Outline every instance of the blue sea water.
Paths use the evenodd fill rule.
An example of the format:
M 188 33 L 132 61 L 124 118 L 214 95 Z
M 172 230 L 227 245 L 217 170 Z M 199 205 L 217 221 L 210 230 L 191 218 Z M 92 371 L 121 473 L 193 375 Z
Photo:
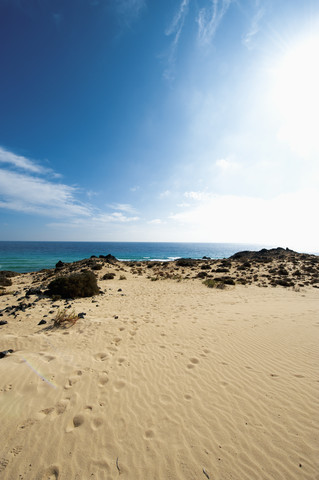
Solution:
M 258 250 L 268 246 L 261 245 L 210 243 L 162 243 L 140 242 L 42 242 L 0 241 L 0 270 L 9 270 L 19 272 L 25 272 L 38 271 L 45 268 L 53 268 L 59 260 L 67 263 L 83 259 L 88 258 L 92 255 L 106 255 L 110 253 L 120 260 L 158 260 L 165 261 L 183 257 L 184 258 L 193 258 L 197 259 L 206 256 L 214 259 L 223 258 L 227 258 L 238 251 L 247 250 Z

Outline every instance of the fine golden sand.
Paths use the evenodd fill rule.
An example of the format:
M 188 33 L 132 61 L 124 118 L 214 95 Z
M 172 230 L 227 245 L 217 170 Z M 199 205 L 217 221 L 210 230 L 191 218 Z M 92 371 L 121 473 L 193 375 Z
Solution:
M 68 301 L 30 296 L 21 309 L 7 308 L 20 306 L 26 291 L 42 274 L 26 274 L 12 278 L 13 283 L 0 298 L 1 319 L 9 322 L 0 327 L 0 350 L 14 350 L 0 360 L 0 478 L 10 480 L 78 479 L 183 480 L 319 479 L 318 339 L 319 329 L 319 290 L 310 286 L 291 288 L 237 284 L 224 289 L 208 288 L 193 275 L 155 280 L 146 265 L 104 265 L 99 274 L 99 287 L 106 293 L 95 297 Z M 67 312 L 86 313 L 74 324 L 67 328 L 51 328 L 58 309 L 67 308 Z M 105 272 L 115 272 L 114 280 L 100 280 Z M 43 318 L 48 323 L 38 325 Z

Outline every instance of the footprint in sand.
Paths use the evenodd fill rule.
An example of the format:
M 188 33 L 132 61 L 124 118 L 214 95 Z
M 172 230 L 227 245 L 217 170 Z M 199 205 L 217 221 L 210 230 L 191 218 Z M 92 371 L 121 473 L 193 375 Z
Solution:
M 4 471 L 7 466 L 9 462 L 9 460 L 5 458 L 0 458 L 0 473 Z
M 123 381 L 119 380 L 119 381 L 114 382 L 114 389 L 117 391 L 119 391 L 125 387 L 126 383 Z
M 102 426 L 104 422 L 103 418 L 99 417 L 97 417 L 92 420 L 92 429 L 95 430 L 96 430 Z
M 36 420 L 31 418 L 28 419 L 24 422 L 18 426 L 19 431 L 20 430 L 24 430 L 24 429 L 29 427 L 36 423 Z
M 188 370 L 189 369 L 193 369 L 195 366 L 195 365 L 199 363 L 199 359 L 195 358 L 197 357 L 194 357 L 190 358 L 190 361 L 191 363 L 187 365 Z
M 98 385 L 101 387 L 103 387 L 108 383 L 109 379 L 106 372 L 102 374 L 99 377 L 98 381 Z
M 104 353 L 98 353 L 94 355 L 94 359 L 98 361 L 106 361 L 108 358 L 108 354 L 103 352 Z
M 84 415 L 78 414 L 73 417 L 72 421 L 68 427 L 67 426 L 66 432 L 69 433 L 75 429 L 78 428 L 84 423 L 85 419 Z
M 198 364 L 199 363 L 199 359 L 195 358 L 197 357 L 192 357 L 191 359 L 190 357 L 190 362 L 194 364 Z
M 55 466 L 51 466 L 47 468 L 39 478 L 42 480 L 57 480 L 59 477 L 59 467 Z
M 146 439 L 150 439 L 154 437 L 155 435 L 154 431 L 151 429 L 149 429 L 145 431 L 145 437 Z
M 10 452 L 13 456 L 17 456 L 22 451 L 23 447 L 22 445 L 19 445 L 13 448 L 12 449 Z

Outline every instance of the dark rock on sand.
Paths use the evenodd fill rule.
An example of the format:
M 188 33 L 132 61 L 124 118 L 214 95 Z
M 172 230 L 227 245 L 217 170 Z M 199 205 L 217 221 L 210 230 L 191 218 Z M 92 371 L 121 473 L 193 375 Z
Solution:
M 43 319 L 38 323 L 38 325 L 42 325 L 47 323 L 47 321 Z
M 6 354 L 13 353 L 13 350 L 12 349 L 8 349 L 8 350 L 1 351 L 0 354 L 0 359 L 4 358 L 6 356 L 8 355 Z

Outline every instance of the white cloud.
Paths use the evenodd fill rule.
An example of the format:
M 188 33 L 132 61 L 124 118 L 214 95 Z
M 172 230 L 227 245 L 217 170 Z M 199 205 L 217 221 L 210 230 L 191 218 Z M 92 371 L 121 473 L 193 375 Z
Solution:
M 252 41 L 254 36 L 258 34 L 260 27 L 260 22 L 265 14 L 265 10 L 264 8 L 260 8 L 256 13 L 252 19 L 249 31 L 244 35 L 242 39 L 242 43 L 249 49 L 253 48 L 252 47 Z
M 75 218 L 67 222 L 51 222 L 46 226 L 53 228 L 62 228 L 66 231 L 70 228 L 72 229 L 79 228 L 87 230 L 97 229 L 102 230 L 109 233 L 109 225 L 133 223 L 139 221 L 140 219 L 138 216 L 132 217 L 127 216 L 119 212 L 115 212 L 110 214 L 105 213 L 101 213 L 93 214 L 88 218 Z
M 267 199 L 256 197 L 249 197 L 230 195 L 208 195 L 193 207 L 172 215 L 168 217 L 177 224 L 180 232 L 189 231 L 188 241 L 202 241 L 221 242 L 266 244 L 301 249 L 318 250 L 319 226 L 313 216 L 313 206 L 319 204 L 319 191 L 307 189 L 292 193 L 283 194 Z
M 171 191 L 169 190 L 165 190 L 167 191 L 164 191 L 159 194 L 159 198 L 162 199 L 169 197 L 170 197 L 171 193 Z
M 76 188 L 63 184 L 57 184 L 44 179 L 30 176 L 26 174 L 22 174 L 2 169 L 0 169 L 0 199 L 1 197 L 0 207 L 5 209 L 51 216 L 72 216 L 76 215 L 87 216 L 91 215 L 91 208 L 87 205 L 77 202 L 74 196 Z
M 190 192 L 185 192 L 184 195 L 187 198 L 198 201 L 201 201 L 207 198 L 207 194 L 208 193 L 204 192 L 188 191 Z
M 154 219 L 148 222 L 149 224 L 158 225 L 165 223 L 160 219 L 156 218 L 157 219 Z
M 31 173 L 38 174 L 49 174 L 47 173 L 53 174 L 54 178 L 60 176 L 54 173 L 53 173 L 51 169 L 46 168 L 27 158 L 23 156 L 17 155 L 14 153 L 4 149 L 5 148 L 0 147 L 0 163 L 9 165 L 21 170 L 24 170 Z
M 115 203 L 113 204 L 108 205 L 110 209 L 122 211 L 127 213 L 134 214 L 138 212 L 136 210 L 132 205 L 128 204 Z
M 229 158 L 221 158 L 223 159 L 218 159 L 215 163 L 216 166 L 224 173 L 232 173 L 236 172 L 240 168 L 240 164 L 239 163 L 234 161 Z
M 130 24 L 132 21 L 138 17 L 141 11 L 145 6 L 146 2 L 145 0 L 115 0 L 115 3 L 117 12 L 122 18 L 126 24 Z
M 210 0 L 210 6 L 200 9 L 199 14 L 197 19 L 198 25 L 198 37 L 201 44 L 203 45 L 210 44 L 222 20 L 233 0 Z
M 176 56 L 176 52 L 181 33 L 183 28 L 186 17 L 188 12 L 189 0 L 182 0 L 180 4 L 179 8 L 172 21 L 169 27 L 166 29 L 165 34 L 168 36 L 173 36 L 173 40 L 170 49 L 168 57 L 168 65 L 163 74 L 165 79 L 169 80 L 173 80 L 174 76 L 174 71 Z

